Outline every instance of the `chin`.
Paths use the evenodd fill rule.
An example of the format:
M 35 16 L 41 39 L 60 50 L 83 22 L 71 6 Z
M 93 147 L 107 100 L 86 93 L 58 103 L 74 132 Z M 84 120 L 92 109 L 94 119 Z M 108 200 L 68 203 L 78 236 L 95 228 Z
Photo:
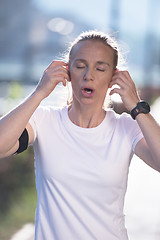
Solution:
M 101 105 L 99 102 L 92 99 L 83 99 L 81 102 L 81 104 L 85 105 L 83 106 L 87 106 L 90 107 L 88 106 L 92 107 L 96 107 L 96 109 L 98 105 L 100 109 L 101 107 L 102 109 L 103 103 Z

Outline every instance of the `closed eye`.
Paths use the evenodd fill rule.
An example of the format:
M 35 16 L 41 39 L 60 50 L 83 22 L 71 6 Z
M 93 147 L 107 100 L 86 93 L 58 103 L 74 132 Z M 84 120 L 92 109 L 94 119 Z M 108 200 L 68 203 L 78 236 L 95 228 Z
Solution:
M 84 64 L 83 66 L 81 65 L 78 66 L 76 66 L 76 68 L 81 69 L 85 68 Z
M 82 70 L 86 67 L 83 65 L 79 65 L 75 67 L 80 70 L 82 69 Z
M 98 71 L 105 72 L 105 69 L 96 68 Z

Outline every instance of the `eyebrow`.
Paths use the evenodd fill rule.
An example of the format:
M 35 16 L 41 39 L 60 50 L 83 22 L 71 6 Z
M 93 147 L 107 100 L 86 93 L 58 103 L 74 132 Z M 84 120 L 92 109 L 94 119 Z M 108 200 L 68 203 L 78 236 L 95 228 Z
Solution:
M 104 64 L 110 66 L 109 63 L 102 61 L 97 61 L 97 64 L 103 65 Z
M 106 62 L 102 61 L 97 61 L 96 64 L 103 65 L 104 64 L 108 66 L 110 66 L 110 64 Z M 76 59 L 75 62 L 81 62 L 86 63 L 88 62 L 84 59 Z

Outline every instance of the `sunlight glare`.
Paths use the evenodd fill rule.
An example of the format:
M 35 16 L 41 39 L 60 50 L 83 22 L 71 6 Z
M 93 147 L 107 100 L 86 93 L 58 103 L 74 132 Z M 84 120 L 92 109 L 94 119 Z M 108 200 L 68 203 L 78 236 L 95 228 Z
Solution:
M 74 24 L 70 21 L 66 20 L 63 18 L 55 18 L 51 19 L 48 23 L 47 26 L 50 31 L 57 32 L 63 35 L 67 35 L 71 33 L 72 32 L 74 28 Z

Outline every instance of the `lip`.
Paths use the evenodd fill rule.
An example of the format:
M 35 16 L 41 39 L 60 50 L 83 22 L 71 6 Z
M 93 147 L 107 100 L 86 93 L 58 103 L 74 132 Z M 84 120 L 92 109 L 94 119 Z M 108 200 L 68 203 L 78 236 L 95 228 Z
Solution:
M 92 87 L 86 86 L 84 87 L 82 87 L 81 90 L 83 96 L 87 98 L 90 98 L 94 96 L 95 91 Z M 86 92 L 85 89 L 87 88 L 92 90 L 92 92 L 90 93 Z

